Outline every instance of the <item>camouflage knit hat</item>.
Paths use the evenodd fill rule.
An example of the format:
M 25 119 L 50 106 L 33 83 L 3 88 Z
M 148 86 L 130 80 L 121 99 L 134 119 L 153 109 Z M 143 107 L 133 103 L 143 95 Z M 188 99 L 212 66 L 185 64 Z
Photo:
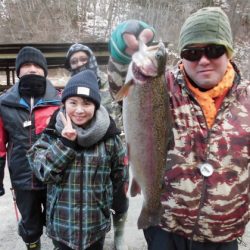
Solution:
M 217 7 L 206 7 L 197 11 L 187 18 L 182 27 L 180 32 L 178 49 L 179 47 L 179 54 L 186 46 L 194 44 L 212 44 L 223 45 L 226 47 L 229 58 L 231 58 L 233 54 L 233 41 L 231 28 L 229 20 L 225 12 L 221 8 Z

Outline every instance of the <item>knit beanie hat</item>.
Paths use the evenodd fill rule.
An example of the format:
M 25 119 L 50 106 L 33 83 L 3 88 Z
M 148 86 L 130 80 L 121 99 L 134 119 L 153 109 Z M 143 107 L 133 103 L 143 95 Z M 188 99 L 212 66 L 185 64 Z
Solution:
M 225 45 L 229 58 L 232 58 L 233 52 L 233 41 L 231 28 L 230 23 L 228 17 L 224 11 L 219 7 L 206 7 L 197 11 L 187 18 L 182 27 L 180 32 L 178 49 L 179 47 L 179 54 L 186 46 L 194 44 L 208 44 Z
M 23 47 L 19 52 L 16 58 L 15 66 L 16 70 L 17 77 L 19 77 L 20 69 L 23 64 L 28 63 L 33 63 L 41 67 L 44 71 L 45 77 L 47 76 L 48 72 L 47 63 L 46 59 L 40 50 L 33 47 L 27 46 L 25 47 Z
M 92 70 L 87 69 L 71 77 L 68 82 L 63 91 L 62 96 L 62 100 L 63 104 L 65 102 L 67 98 L 74 96 L 81 96 L 86 98 L 89 99 L 95 103 L 97 110 L 100 106 L 101 98 L 100 96 L 98 83 L 97 78 L 95 74 Z

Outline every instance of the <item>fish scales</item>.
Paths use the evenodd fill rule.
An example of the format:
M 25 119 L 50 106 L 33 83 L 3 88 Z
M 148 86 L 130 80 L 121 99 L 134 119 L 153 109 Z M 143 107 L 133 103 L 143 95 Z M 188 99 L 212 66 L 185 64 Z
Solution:
M 134 84 L 132 89 L 127 97 L 123 101 L 123 117 L 125 136 L 128 147 L 128 151 L 130 166 L 132 171 L 133 177 L 140 187 L 143 197 L 143 207 L 137 223 L 139 229 L 144 229 L 150 226 L 159 224 L 160 220 L 160 216 L 162 211 L 160 201 L 161 190 L 162 190 L 164 168 L 166 164 L 166 155 L 170 129 L 169 121 L 170 123 L 169 102 L 166 86 L 163 73 L 161 76 L 152 78 L 147 82 L 143 84 Z

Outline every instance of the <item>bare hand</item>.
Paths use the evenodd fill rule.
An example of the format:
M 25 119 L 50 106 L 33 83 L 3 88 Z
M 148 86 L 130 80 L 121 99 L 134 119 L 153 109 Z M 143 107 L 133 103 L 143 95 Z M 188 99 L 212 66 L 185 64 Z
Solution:
M 73 129 L 71 120 L 68 114 L 66 112 L 66 118 L 62 112 L 59 113 L 61 119 L 64 126 L 64 127 L 61 133 L 62 137 L 64 137 L 68 139 L 68 140 L 75 141 L 77 136 L 77 133 L 75 129 Z

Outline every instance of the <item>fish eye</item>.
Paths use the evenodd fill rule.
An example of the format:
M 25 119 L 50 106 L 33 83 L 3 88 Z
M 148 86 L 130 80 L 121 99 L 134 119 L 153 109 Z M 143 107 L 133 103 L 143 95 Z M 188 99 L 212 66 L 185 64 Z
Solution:
M 160 59 L 162 57 L 162 53 L 158 52 L 155 54 L 155 58 L 158 59 Z

